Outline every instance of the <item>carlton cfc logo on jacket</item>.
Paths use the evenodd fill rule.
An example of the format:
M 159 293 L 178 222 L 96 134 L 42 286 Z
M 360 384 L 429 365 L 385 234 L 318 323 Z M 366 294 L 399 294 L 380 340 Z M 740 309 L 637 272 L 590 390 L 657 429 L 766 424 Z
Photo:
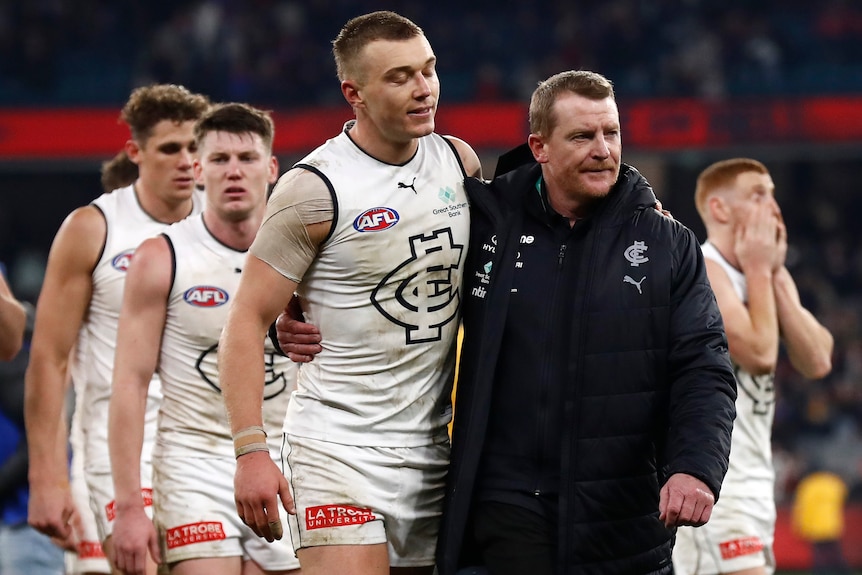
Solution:
M 376 207 L 365 211 L 355 218 L 353 225 L 354 229 L 360 232 L 376 232 L 385 230 L 390 228 L 397 224 L 399 220 L 399 215 L 395 210 L 387 207 Z
M 195 286 L 185 291 L 182 298 L 191 305 L 198 307 L 217 307 L 227 303 L 229 297 L 227 291 L 215 286 Z

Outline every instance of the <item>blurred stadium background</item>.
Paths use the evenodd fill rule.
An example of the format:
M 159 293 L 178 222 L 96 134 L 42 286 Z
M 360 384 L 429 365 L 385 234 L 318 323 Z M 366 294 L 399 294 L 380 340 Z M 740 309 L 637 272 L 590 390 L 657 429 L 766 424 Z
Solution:
M 696 174 L 713 160 L 744 154 L 764 161 L 774 176 L 790 236 L 789 264 L 808 307 L 830 328 L 837 339 L 833 373 L 822 382 L 805 381 L 782 360 L 777 377 L 778 400 L 774 439 L 780 521 L 776 537 L 780 569 L 805 569 L 809 548 L 795 539 L 787 522 L 787 509 L 800 476 L 813 464 L 838 470 L 850 487 L 850 506 L 845 544 L 848 558 L 862 568 L 862 252 L 858 250 L 862 194 L 862 2 L 851 0 L 612 0 L 591 3 L 553 0 L 514 3 L 398 0 L 380 4 L 348 0 L 0 0 L 0 253 L 18 297 L 36 302 L 48 247 L 64 215 L 100 194 L 99 165 L 122 147 L 128 132 L 116 119 L 131 88 L 151 82 L 178 82 L 217 101 L 239 100 L 272 109 L 277 123 L 276 151 L 284 168 L 338 130 L 350 113 L 339 92 L 328 44 L 348 18 L 377 8 L 394 9 L 423 26 L 438 57 L 443 92 L 437 131 L 461 136 L 481 153 L 486 175 L 493 173 L 496 154 L 525 141 L 527 101 L 537 81 L 563 69 L 589 68 L 614 80 L 623 120 L 624 159 L 646 174 L 666 208 L 704 238 L 692 199 Z

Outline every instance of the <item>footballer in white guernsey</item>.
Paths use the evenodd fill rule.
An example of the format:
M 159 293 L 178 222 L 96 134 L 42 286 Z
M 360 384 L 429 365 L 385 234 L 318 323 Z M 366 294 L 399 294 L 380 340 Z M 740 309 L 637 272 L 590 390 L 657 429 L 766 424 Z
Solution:
M 260 426 L 263 364 L 256 360 L 263 348 L 259 339 L 296 294 L 308 321 L 321 329 L 323 350 L 309 363 L 302 365 L 285 422 L 285 478 L 271 461 L 253 452 L 239 456 L 235 481 L 237 511 L 246 523 L 267 540 L 280 538 L 278 518 L 272 513 L 278 497 L 290 512 L 290 532 L 303 568 L 316 573 L 335 573 L 348 561 L 356 573 L 382 573 L 404 567 L 417 574 L 432 573 L 449 451 L 447 428 L 461 303 L 461 281 L 469 238 L 470 216 L 464 186 L 464 177 L 481 174 L 477 155 L 464 141 L 433 132 L 439 88 L 434 54 L 420 27 L 396 13 L 379 11 L 354 18 L 345 25 L 333 43 L 342 92 L 357 118 L 281 177 L 268 204 L 266 216 L 254 242 L 221 340 L 219 362 L 224 396 L 235 439 Z
M 31 496 L 27 520 L 44 534 L 62 539 L 69 537 L 75 508 L 69 483 L 58 478 L 67 478 L 66 436 L 61 416 L 70 369 L 80 399 L 75 406 L 83 440 L 76 447 L 76 465 L 81 465 L 89 490 L 90 504 L 106 554 L 110 556 L 110 538 L 117 508 L 111 480 L 107 443 L 107 414 L 120 305 L 129 263 L 139 243 L 203 208 L 203 195 L 196 191 L 191 165 L 195 149 L 193 123 L 210 105 L 207 98 L 176 85 L 161 84 L 134 89 L 121 114 L 130 129 L 131 134 L 124 151 L 139 170 L 134 184 L 106 193 L 87 206 L 76 209 L 67 217 L 54 238 L 38 303 L 31 357 L 26 379 L 26 419 L 30 460 Z M 150 457 L 157 405 L 160 398 L 158 382 L 154 383 L 146 406 L 148 427 L 142 437 L 140 472 L 137 499 L 143 503 L 151 503 Z
M 268 114 L 243 104 L 219 104 L 204 114 L 194 126 L 199 155 L 194 164 L 195 177 L 207 192 L 205 212 L 178 223 L 139 246 L 130 268 L 120 319 L 109 421 L 109 441 L 118 509 L 114 534 L 115 566 L 125 572 L 138 572 L 148 554 L 173 568 L 181 564 L 184 573 L 202 569 L 229 575 L 261 570 L 271 574 L 293 572 L 300 567 L 290 543 L 268 544 L 238 519 L 233 499 L 233 478 L 237 460 L 222 397 L 217 361 L 219 338 L 251 244 L 263 216 L 268 188 L 277 176 L 277 163 L 271 151 L 274 126 Z M 287 358 L 275 354 L 271 346 L 260 356 L 265 365 L 263 424 L 272 431 L 259 445 L 252 445 L 280 464 L 282 443 L 281 427 L 298 370 Z M 159 374 L 163 392 L 153 456 L 153 522 L 149 520 L 134 493 L 139 489 L 137 465 L 145 419 L 144 399 L 154 372 Z
M 830 372 L 833 337 L 802 304 L 795 282 L 786 267 L 787 233 L 775 195 L 775 185 L 766 167 L 760 162 L 746 157 L 715 162 L 699 175 L 695 195 L 695 203 L 707 230 L 707 240 L 702 246 L 708 276 L 722 315 L 737 382 L 736 418 L 733 429 L 728 470 L 709 522 L 699 528 L 679 527 L 673 555 L 675 573 L 706 575 L 729 574 L 743 571 L 753 575 L 770 575 L 775 569 L 773 542 L 776 515 L 771 440 L 776 398 L 774 379 L 780 341 L 784 344 L 792 366 L 807 378 L 823 378 Z

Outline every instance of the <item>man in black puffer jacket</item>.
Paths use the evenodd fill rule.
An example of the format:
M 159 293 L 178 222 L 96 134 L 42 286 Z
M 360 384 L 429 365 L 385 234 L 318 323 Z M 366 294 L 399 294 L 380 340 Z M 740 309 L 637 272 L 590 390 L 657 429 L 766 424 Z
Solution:
M 471 200 L 471 242 L 463 284 L 465 336 L 456 402 L 452 458 L 438 549 L 440 575 L 454 575 L 460 566 L 484 564 L 493 575 L 610 574 L 670 574 L 675 526 L 704 524 L 708 519 L 727 468 L 736 389 L 722 323 L 695 236 L 689 229 L 653 209 L 656 199 L 647 181 L 633 168 L 622 164 L 619 117 L 611 84 L 599 74 L 581 71 L 558 74 L 539 85 L 531 101 L 529 147 L 535 160 L 487 183 L 470 178 L 467 185 Z

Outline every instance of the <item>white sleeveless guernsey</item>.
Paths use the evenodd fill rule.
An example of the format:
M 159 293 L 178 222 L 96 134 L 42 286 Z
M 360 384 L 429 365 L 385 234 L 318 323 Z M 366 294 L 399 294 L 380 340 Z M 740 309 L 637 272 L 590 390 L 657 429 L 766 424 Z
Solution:
M 173 225 L 164 232 L 173 250 L 175 273 L 168 301 L 167 315 L 162 340 L 159 367 L 163 395 L 154 456 L 209 456 L 234 458 L 233 444 L 219 382 L 217 366 L 217 345 L 226 320 L 230 303 L 235 294 L 247 253 L 229 248 L 214 238 L 206 228 L 201 214 Z M 274 354 L 272 346 L 267 337 L 265 358 L 266 368 L 264 419 L 271 451 L 278 453 L 281 448 L 282 427 L 290 395 L 294 388 L 297 368 L 288 358 Z
M 751 375 L 734 362 L 734 367 L 738 388 L 736 406 L 737 414 L 733 429 L 729 469 L 722 485 L 721 497 L 774 497 L 774 471 L 772 463 L 771 435 L 775 406 L 774 373 L 758 376 Z M 702 245 L 703 256 L 721 265 L 729 277 L 740 300 L 747 305 L 747 283 L 744 274 L 732 266 L 727 261 L 711 243 L 707 242 Z
M 103 195 L 92 202 L 104 215 L 107 225 L 107 231 L 104 249 L 93 272 L 93 290 L 89 307 L 78 342 L 76 360 L 79 365 L 73 373 L 73 379 L 79 372 L 82 379 L 83 391 L 76 409 L 80 412 L 84 437 L 84 463 L 86 471 L 99 473 L 110 472 L 107 436 L 107 422 L 118 321 L 127 269 L 134 251 L 140 243 L 166 229 L 168 225 L 154 219 L 140 207 L 133 185 Z M 156 418 L 161 396 L 158 378 L 154 378 L 149 388 L 142 460 L 149 461 L 155 433 Z M 193 213 L 200 213 L 204 203 L 203 193 L 196 191 L 193 196 Z
M 288 434 L 351 445 L 411 447 L 445 441 L 451 413 L 450 399 L 461 298 L 461 280 L 469 239 L 469 214 L 461 162 L 451 145 L 437 133 L 421 138 L 415 156 L 403 165 L 390 165 L 370 157 L 342 131 L 296 165 L 319 174 L 329 186 L 335 206 L 332 234 L 322 245 L 298 289 L 308 321 L 320 327 L 323 351 L 300 368 L 297 390 L 289 407 L 285 427 Z

